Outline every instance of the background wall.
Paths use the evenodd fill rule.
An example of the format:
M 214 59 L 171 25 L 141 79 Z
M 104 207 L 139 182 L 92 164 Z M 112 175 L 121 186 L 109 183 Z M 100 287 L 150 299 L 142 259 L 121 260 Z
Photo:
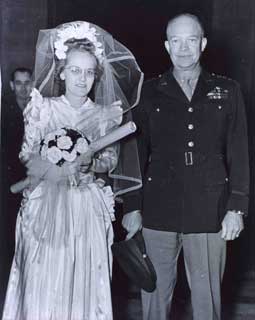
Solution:
M 0 16 L 1 22 L 0 35 L 1 39 L 0 44 L 1 62 L 3 86 L 5 91 L 9 89 L 8 83 L 10 74 L 12 70 L 19 66 L 23 66 L 31 68 L 33 67 L 34 61 L 35 46 L 39 29 L 47 28 L 48 20 L 48 4 L 46 0 L 0 0 Z
M 126 44 L 131 51 L 133 51 L 139 63 L 147 78 L 158 74 L 166 69 L 169 64 L 169 59 L 164 47 L 165 33 L 166 24 L 170 16 L 174 15 L 178 12 L 182 12 L 183 8 L 195 12 L 202 13 L 206 24 L 209 29 L 211 25 L 212 0 L 131 0 L 127 1 L 119 0 L 75 0 L 71 1 L 53 0 L 49 0 L 51 10 L 51 15 L 49 19 L 50 26 L 54 26 L 64 22 L 75 20 L 86 20 L 97 24 L 111 33 L 124 44 Z
M 238 81 L 241 85 L 245 100 L 248 118 L 251 178 L 250 183 L 250 201 L 249 216 L 245 222 L 246 226 L 245 231 L 240 239 L 229 244 L 229 252 L 226 276 L 225 280 L 231 284 L 231 277 L 234 279 L 239 279 L 239 289 L 238 294 L 246 298 L 252 293 L 253 299 L 255 299 L 255 216 L 255 170 L 255 127 L 254 123 L 255 119 L 255 22 L 255 2 L 251 0 L 214 0 L 213 5 L 212 28 L 210 51 L 211 56 L 210 63 L 216 71 L 225 74 Z

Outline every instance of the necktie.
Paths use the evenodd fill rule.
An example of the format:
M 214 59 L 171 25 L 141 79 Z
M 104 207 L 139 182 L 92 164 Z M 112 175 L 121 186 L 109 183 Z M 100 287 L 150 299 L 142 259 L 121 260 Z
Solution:
M 183 91 L 187 97 L 190 102 L 192 98 L 192 95 L 193 97 L 194 88 L 191 82 L 193 81 L 190 79 L 185 79 L 180 81 L 180 85 Z

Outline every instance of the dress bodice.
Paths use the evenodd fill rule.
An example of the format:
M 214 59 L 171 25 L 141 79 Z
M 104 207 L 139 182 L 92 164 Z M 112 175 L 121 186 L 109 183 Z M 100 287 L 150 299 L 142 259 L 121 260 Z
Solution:
M 31 100 L 24 112 L 25 132 L 20 158 L 25 161 L 29 158 L 30 154 L 34 154 L 39 152 L 40 144 L 45 135 L 59 128 L 66 127 L 70 127 L 80 131 L 91 141 L 95 141 L 100 137 L 105 135 L 109 131 L 120 124 L 122 120 L 122 109 L 117 106 L 109 106 L 105 107 L 95 104 L 89 97 L 84 104 L 79 108 L 72 107 L 64 95 L 52 98 L 43 98 L 38 91 L 34 89 Z

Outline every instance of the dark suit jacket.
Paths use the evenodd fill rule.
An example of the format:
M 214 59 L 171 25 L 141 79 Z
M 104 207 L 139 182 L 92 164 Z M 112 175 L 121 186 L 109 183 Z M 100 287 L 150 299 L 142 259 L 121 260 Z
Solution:
M 2 174 L 1 172 L 2 182 L 2 208 L 4 223 L 6 231 L 6 242 L 9 247 L 9 253 L 11 257 L 14 253 L 15 241 L 15 229 L 16 219 L 22 197 L 22 194 L 12 194 L 9 189 L 12 184 L 22 179 L 26 176 L 26 171 L 19 159 L 19 155 L 23 138 L 24 130 L 23 116 L 22 111 L 17 104 L 14 97 L 6 97 L 2 104 L 1 127 L 1 165 Z
M 134 109 L 134 120 L 138 126 L 137 137 L 140 162 L 144 185 L 141 193 L 134 193 L 127 196 L 124 205 L 125 212 L 137 209 L 142 209 L 144 227 L 154 229 L 187 233 L 206 232 L 217 232 L 221 227 L 222 220 L 228 210 L 240 210 L 247 213 L 248 201 L 249 176 L 247 128 L 244 105 L 239 85 L 232 80 L 202 71 L 200 76 L 191 102 L 188 100 L 170 71 L 167 71 L 163 76 L 145 83 L 142 92 L 141 100 L 139 106 Z
M 22 139 L 23 141 L 24 130 L 23 113 L 16 101 L 14 97 L 8 97 L 3 100 L 2 106 L 1 127 L 2 158 L 3 164 L 4 176 L 6 176 L 8 181 L 8 185 L 12 184 L 25 177 L 25 170 L 19 159 L 19 153 L 21 149 Z

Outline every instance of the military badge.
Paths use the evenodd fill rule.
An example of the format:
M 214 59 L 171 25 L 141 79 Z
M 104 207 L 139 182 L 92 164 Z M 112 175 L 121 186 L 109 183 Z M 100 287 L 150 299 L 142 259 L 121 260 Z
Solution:
M 207 97 L 210 99 L 222 99 L 224 100 L 228 98 L 228 90 L 226 89 L 224 89 L 220 87 L 216 86 L 213 90 L 208 93 L 207 92 Z

